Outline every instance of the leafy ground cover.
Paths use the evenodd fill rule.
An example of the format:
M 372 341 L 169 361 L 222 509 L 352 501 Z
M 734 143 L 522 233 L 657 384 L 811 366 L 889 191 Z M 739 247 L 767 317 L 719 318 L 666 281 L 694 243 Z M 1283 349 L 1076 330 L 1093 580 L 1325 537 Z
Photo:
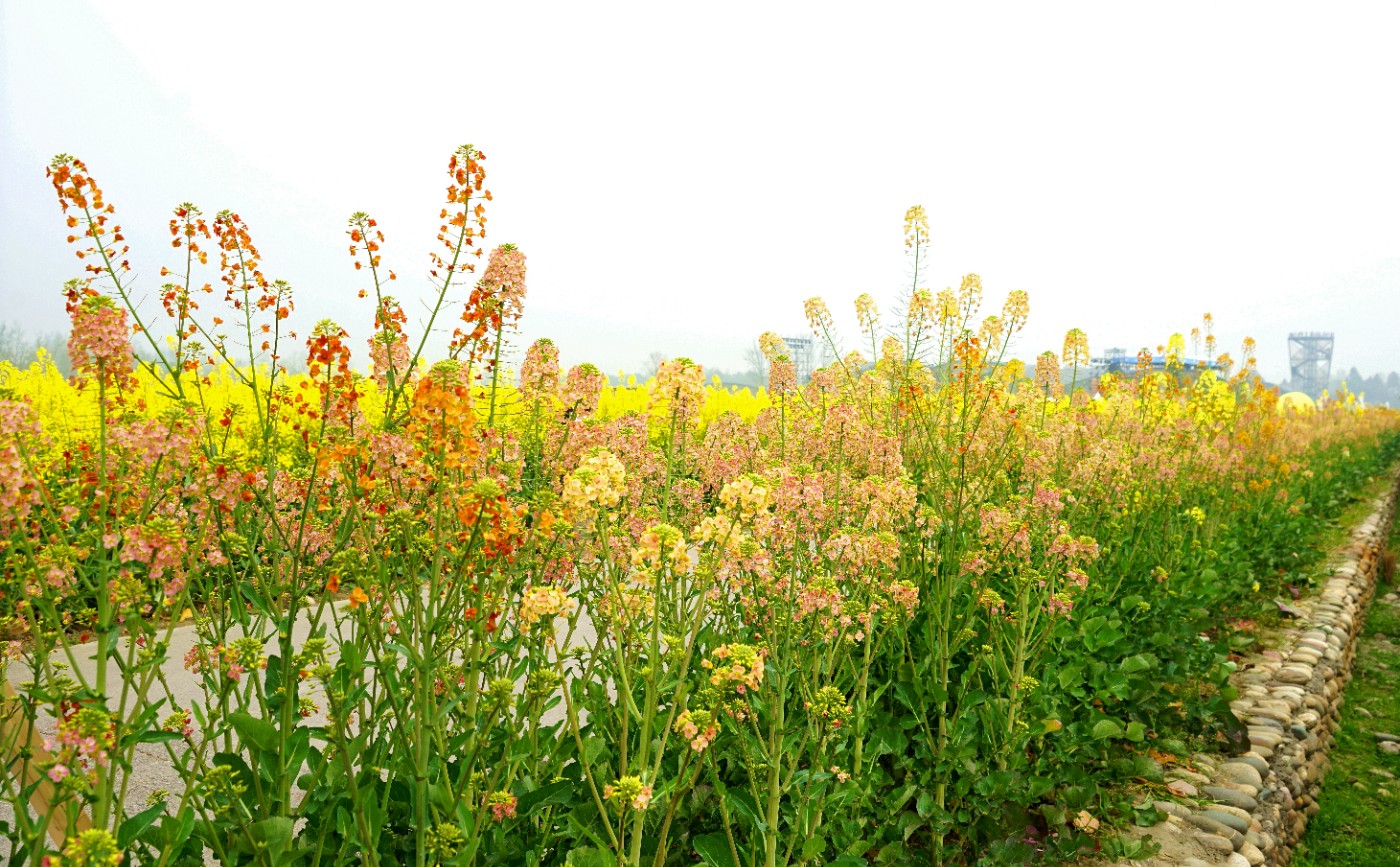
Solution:
M 376 317 L 364 368 L 352 365 L 351 337 L 330 319 L 295 333 L 293 287 L 271 278 L 241 216 L 177 206 L 159 305 L 138 304 L 116 213 L 82 162 L 61 154 L 49 170 L 84 276 L 66 284 L 74 379 L 0 367 L 0 609 L 15 696 L 5 700 L 0 746 L 13 760 L 0 785 L 13 817 L 0 826 L 14 863 L 598 865 L 993 864 L 1133 853 L 1111 828 L 1140 819 L 1124 782 L 1151 777 L 1157 756 L 1236 740 L 1230 655 L 1278 600 L 1303 587 L 1328 525 L 1400 452 L 1400 417 L 1339 395 L 1312 412 L 1285 411 L 1255 374 L 1250 342 L 1237 361 L 1215 344 L 1212 321 L 1161 346 L 1166 368 L 1083 382 L 1089 338 L 1075 329 L 1030 372 L 1007 354 L 1029 314 L 1029 297 L 1015 290 L 989 315 L 976 274 L 941 292 L 929 289 L 927 216 L 911 207 L 903 227 L 911 277 L 889 315 L 867 294 L 854 300 L 861 333 L 844 342 L 821 298 L 806 301 L 809 325 L 837 361 L 801 383 L 781 337 L 763 335 L 770 381 L 758 396 L 709 389 L 700 364 L 669 358 L 646 386 L 611 389 L 592 364 L 561 370 L 558 347 L 538 340 L 510 370 L 504 347 L 525 309 L 526 256 L 509 243 L 485 250 L 485 157 L 469 145 L 452 154 L 438 250 L 426 270 L 426 321 L 411 323 L 393 294 L 385 234 L 367 213 L 349 216 L 347 271 Z M 138 750 L 162 749 L 182 785 L 143 804 L 129 798 Z M 173 655 L 172 633 L 182 611 L 192 612 L 193 645 Z M 172 688 L 170 670 L 182 666 L 198 685 L 194 700 Z M 431 363 L 424 352 L 432 332 L 449 334 L 447 357 Z M 308 374 L 289 377 L 280 359 L 304 351 Z
M 1355 661 L 1355 678 L 1348 687 L 1336 743 L 1330 754 L 1332 766 L 1325 779 L 1320 813 L 1312 819 L 1295 862 L 1302 867 L 1321 867 L 1325 865 L 1351 865 L 1375 867 L 1400 864 L 1400 767 L 1400 749 L 1382 747 L 1375 732 L 1400 735 L 1400 601 L 1395 598 L 1396 586 L 1393 582 L 1380 588 L 1370 610 Z M 1400 552 L 1400 532 L 1392 536 L 1391 553 Z

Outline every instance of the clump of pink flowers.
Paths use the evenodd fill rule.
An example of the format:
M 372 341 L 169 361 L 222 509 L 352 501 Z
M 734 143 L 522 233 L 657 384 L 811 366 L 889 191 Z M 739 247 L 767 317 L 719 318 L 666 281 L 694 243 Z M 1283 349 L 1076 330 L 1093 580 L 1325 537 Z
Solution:
M 127 310 L 117 307 L 107 296 L 92 294 L 83 296 L 76 304 L 70 302 L 71 330 L 67 349 L 76 377 L 81 381 L 87 378 L 108 378 L 129 373 L 133 364 L 133 355 L 129 339 L 130 331 Z
M 99 768 L 108 767 L 110 750 L 115 746 L 115 730 L 112 714 L 98 707 L 82 707 L 73 712 L 60 722 L 54 735 L 45 738 L 44 747 L 54 758 L 54 762 L 47 772 L 50 779 L 57 784 L 65 782 L 71 776 L 83 786 L 96 784 Z
M 20 441 L 35 442 L 41 434 L 41 428 L 33 410 L 26 402 L 0 400 L 0 528 L 24 520 L 39 500 L 37 484 L 28 474 L 19 447 Z
M 499 823 L 509 818 L 515 818 L 518 799 L 507 791 L 496 791 L 487 796 L 486 805 L 492 813 L 493 820 Z
M 719 728 L 715 715 L 710 711 L 690 708 L 681 714 L 674 725 L 674 730 L 685 738 L 694 752 L 701 752 L 710 746 L 719 733 Z
M 518 318 L 523 312 L 523 305 L 526 292 L 526 258 L 523 252 L 513 244 L 505 244 L 496 248 L 491 252 L 486 269 L 480 281 L 481 284 L 496 292 L 502 306 L 503 317 Z
M 653 794 L 652 787 L 648 784 L 644 784 L 639 776 L 624 776 L 611 784 L 605 785 L 603 793 L 604 799 L 614 802 L 621 810 L 631 809 L 641 811 L 647 809 Z
M 593 364 L 585 363 L 572 367 L 567 373 L 563 397 L 566 408 L 572 410 L 577 417 L 584 418 L 591 416 L 598 408 L 602 389 L 607 383 L 607 377 Z
M 531 400 L 539 400 L 559 394 L 559 350 L 552 341 L 546 338 L 541 338 L 533 343 L 528 350 L 520 368 L 520 391 L 525 398 Z

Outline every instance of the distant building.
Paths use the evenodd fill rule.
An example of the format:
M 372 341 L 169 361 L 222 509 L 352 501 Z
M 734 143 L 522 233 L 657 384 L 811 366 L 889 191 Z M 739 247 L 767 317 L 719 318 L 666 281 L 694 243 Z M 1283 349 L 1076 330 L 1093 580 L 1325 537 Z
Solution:
M 1142 367 L 1138 354 L 1131 354 L 1121 348 L 1112 348 L 1105 351 L 1103 355 L 1091 358 L 1090 363 L 1090 379 L 1095 382 L 1102 376 L 1109 373 L 1128 378 L 1134 378 Z M 1220 362 L 1183 356 L 1180 360 L 1179 375 L 1194 380 L 1203 370 L 1222 371 Z M 1145 366 L 1148 371 L 1168 371 L 1167 356 L 1163 354 L 1154 354 Z
M 1329 384 L 1334 343 L 1334 332 L 1299 332 L 1290 334 L 1288 340 L 1292 388 L 1316 398 Z
M 788 348 L 790 359 L 795 368 L 798 384 L 804 385 L 809 382 L 813 371 L 816 367 L 817 353 L 817 341 L 811 336 L 805 337 L 782 337 L 783 341 Z

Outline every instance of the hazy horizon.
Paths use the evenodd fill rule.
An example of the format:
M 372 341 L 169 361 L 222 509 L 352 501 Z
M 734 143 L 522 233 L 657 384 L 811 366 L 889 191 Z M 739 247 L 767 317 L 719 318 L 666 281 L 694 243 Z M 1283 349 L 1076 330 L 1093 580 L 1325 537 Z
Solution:
M 1030 292 L 1031 321 L 1012 354 L 1028 360 L 1082 327 L 1093 349 L 1155 347 L 1214 313 L 1221 349 L 1238 357 L 1241 337 L 1253 335 L 1266 379 L 1286 379 L 1288 331 L 1335 331 L 1334 369 L 1383 374 L 1400 367 L 1392 333 L 1400 319 L 1400 123 L 1391 109 L 1400 60 L 1387 43 L 1398 13 L 1350 8 L 1176 4 L 1168 14 L 1112 4 L 937 9 L 921 4 L 830 15 L 813 7 L 706 5 L 704 15 L 676 7 L 496 6 L 472 12 L 437 3 L 379 15 L 375 6 L 338 3 L 333 12 L 250 3 L 228 11 L 161 2 L 132 5 L 16 1 L 0 7 L 0 318 L 37 333 L 67 330 L 59 287 L 81 271 L 43 168 L 58 151 L 81 156 L 105 190 L 130 241 L 139 291 L 152 296 L 170 259 L 166 223 L 175 204 L 193 200 L 208 215 L 230 207 L 247 220 L 270 275 L 293 283 L 300 333 L 328 315 L 351 332 L 361 366 L 372 313 L 346 250 L 345 218 L 368 210 L 388 236 L 383 253 L 406 303 L 423 296 L 449 154 L 466 141 L 486 152 L 490 246 L 511 240 L 528 256 L 530 287 L 519 345 L 551 336 L 566 360 L 635 372 L 657 351 L 738 372 L 757 333 L 806 334 L 802 299 L 823 295 L 854 343 L 853 298 L 869 291 L 887 312 L 908 288 L 901 224 L 908 205 L 926 206 L 934 239 L 927 287 L 955 286 L 966 271 L 982 275 L 989 314 L 1013 288 Z

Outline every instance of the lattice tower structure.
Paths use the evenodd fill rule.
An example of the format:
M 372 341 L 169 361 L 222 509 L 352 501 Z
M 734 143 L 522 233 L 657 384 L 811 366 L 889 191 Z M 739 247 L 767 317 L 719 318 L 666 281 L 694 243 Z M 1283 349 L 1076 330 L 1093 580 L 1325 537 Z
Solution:
M 804 385 L 809 382 L 812 372 L 815 368 L 817 349 L 816 339 L 810 337 L 784 337 L 783 340 L 789 351 L 790 359 L 794 366 L 798 383 Z
M 1290 334 L 1288 338 L 1292 388 L 1315 397 L 1328 387 L 1330 374 L 1334 345 L 1334 332 L 1299 332 Z

